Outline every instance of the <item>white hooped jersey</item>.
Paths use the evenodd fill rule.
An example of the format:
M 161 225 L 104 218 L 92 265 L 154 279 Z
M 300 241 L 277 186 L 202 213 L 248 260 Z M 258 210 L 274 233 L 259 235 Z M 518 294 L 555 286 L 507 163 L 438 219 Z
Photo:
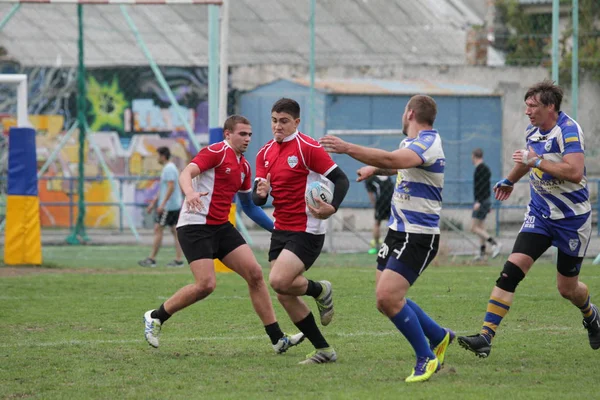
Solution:
M 536 168 L 532 168 L 529 175 L 531 191 L 531 199 L 529 206 L 537 211 L 547 218 L 554 219 L 561 219 L 584 214 L 591 211 L 585 168 L 582 180 L 578 184 L 557 178 Z M 526 129 L 526 149 L 531 148 L 544 159 L 555 163 L 562 162 L 565 155 L 573 153 L 584 153 L 584 138 L 583 131 L 577 123 L 565 113 L 559 112 L 557 123 L 550 131 L 544 132 L 531 125 Z
M 400 143 L 400 148 L 407 148 L 417 153 L 424 163 L 414 168 L 403 169 L 398 171 L 397 179 L 391 207 L 390 229 L 401 232 L 432 234 L 439 234 L 439 223 L 442 204 L 442 192 L 444 181 L 445 158 L 439 133 L 435 130 L 425 130 L 420 132 L 416 138 L 406 138 Z

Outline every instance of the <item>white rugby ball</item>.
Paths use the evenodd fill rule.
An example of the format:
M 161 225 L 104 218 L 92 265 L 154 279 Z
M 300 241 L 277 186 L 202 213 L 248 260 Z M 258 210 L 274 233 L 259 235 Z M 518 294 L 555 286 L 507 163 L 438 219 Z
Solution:
M 333 198 L 333 193 L 326 184 L 318 181 L 316 181 L 309 184 L 306 191 L 305 196 L 305 200 L 307 204 L 315 208 L 319 208 L 319 204 L 314 199 L 319 198 L 330 205 Z

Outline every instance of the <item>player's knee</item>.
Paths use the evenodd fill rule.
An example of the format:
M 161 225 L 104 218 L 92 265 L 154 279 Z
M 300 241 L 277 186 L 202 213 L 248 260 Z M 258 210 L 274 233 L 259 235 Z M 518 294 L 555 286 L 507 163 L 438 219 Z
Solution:
M 275 276 L 271 275 L 269 278 L 269 283 L 271 287 L 276 293 L 285 294 L 289 286 L 289 284 L 288 280 L 281 276 Z
M 215 290 L 216 286 L 216 280 L 210 280 L 209 278 L 209 280 L 198 282 L 194 285 L 195 294 L 197 299 L 202 299 L 208 296 Z
M 568 287 L 561 287 L 560 284 L 557 288 L 560 295 L 564 298 L 570 300 L 573 296 L 574 291 L 572 288 Z
M 557 288 L 560 295 L 564 298 L 568 300 L 570 300 L 575 299 L 578 286 L 578 285 L 575 281 L 575 285 L 571 282 L 565 283 L 561 283 L 560 279 L 557 283 Z
M 262 271 L 259 265 L 258 264 L 254 267 L 249 269 L 248 274 L 246 280 L 248 285 L 251 289 L 254 288 L 258 288 L 264 285 L 264 279 Z
M 524 279 L 525 275 L 523 271 L 516 265 L 509 261 L 507 261 L 504 266 L 503 270 L 501 272 L 499 277 L 496 282 L 497 287 L 504 290 L 508 292 L 514 293 L 519 283 Z
M 394 308 L 397 308 L 397 300 L 393 294 L 386 290 L 377 290 L 376 295 L 376 306 L 379 311 L 384 314 L 389 316 L 393 314 Z
M 297 301 L 297 296 L 289 295 L 280 293 L 276 293 L 277 298 L 280 304 L 285 305 L 289 303 L 294 303 L 292 302 Z

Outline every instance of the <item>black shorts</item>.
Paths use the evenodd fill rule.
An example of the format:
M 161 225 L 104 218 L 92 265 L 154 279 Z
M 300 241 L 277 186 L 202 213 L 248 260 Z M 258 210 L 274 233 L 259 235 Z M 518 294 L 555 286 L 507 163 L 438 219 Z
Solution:
M 272 234 L 269 252 L 269 261 L 277 259 L 281 251 L 285 249 L 295 254 L 304 264 L 306 271 L 312 266 L 320 254 L 324 243 L 325 234 L 319 235 L 303 232 L 278 230 L 274 230 Z
M 391 213 L 391 207 L 390 203 L 386 203 L 388 204 L 382 204 L 376 205 L 374 215 L 374 219 L 377 221 L 388 221 L 390 217 Z
M 554 244 L 552 237 L 540 234 L 527 232 L 520 232 L 518 235 L 513 247 L 512 253 L 519 253 L 527 255 L 532 258 L 535 262 L 550 246 Z M 571 255 L 558 248 L 557 261 L 557 271 L 562 275 L 568 277 L 573 277 L 579 275 L 584 258 Z
M 424 234 L 400 232 L 389 229 L 384 242 L 379 251 L 377 259 L 377 269 L 381 271 L 386 269 L 390 269 L 398 273 L 408 280 L 411 285 L 415 282 L 418 277 L 426 268 L 435 257 L 438 251 L 440 234 Z
M 167 211 L 165 210 L 161 213 L 155 213 L 155 223 L 156 223 L 163 227 L 166 226 L 176 226 L 179 218 L 180 210 Z
M 472 218 L 475 219 L 481 220 L 485 220 L 487 215 L 491 210 L 491 202 L 489 199 L 480 203 L 480 206 L 478 210 L 473 210 L 472 214 Z
M 187 225 L 177 228 L 177 237 L 188 263 L 202 259 L 219 259 L 221 260 L 238 247 L 247 243 L 237 229 L 229 222 L 219 225 Z

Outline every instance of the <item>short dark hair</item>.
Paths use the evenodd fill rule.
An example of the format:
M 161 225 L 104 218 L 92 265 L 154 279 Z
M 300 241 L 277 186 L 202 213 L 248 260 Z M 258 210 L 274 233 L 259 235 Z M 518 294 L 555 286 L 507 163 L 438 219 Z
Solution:
M 171 153 L 169 148 L 164 146 L 158 148 L 157 151 L 158 154 L 163 156 L 168 160 L 170 159 Z
M 482 149 L 480 148 L 476 148 L 472 151 L 472 155 L 476 158 L 480 158 L 479 159 L 483 158 L 483 154 L 484 154 Z
M 415 95 L 409 100 L 408 105 L 408 109 L 415 111 L 415 118 L 418 123 L 425 123 L 430 125 L 434 124 L 437 113 L 437 107 L 436 103 L 432 97 L 425 95 Z
M 524 101 L 539 94 L 539 99 L 542 104 L 546 106 L 553 105 L 555 106 L 555 111 L 558 112 L 560 111 L 561 104 L 563 96 L 563 91 L 561 87 L 555 84 L 553 80 L 546 79 L 530 87 L 527 91 L 524 97 Z
M 230 115 L 226 120 L 223 127 L 224 131 L 227 130 L 233 132 L 237 124 L 244 124 L 251 125 L 250 121 L 245 117 L 240 115 Z
M 286 113 L 290 115 L 295 119 L 300 118 L 300 107 L 298 103 L 294 100 L 289 98 L 282 98 L 275 102 L 272 108 L 271 112 Z

